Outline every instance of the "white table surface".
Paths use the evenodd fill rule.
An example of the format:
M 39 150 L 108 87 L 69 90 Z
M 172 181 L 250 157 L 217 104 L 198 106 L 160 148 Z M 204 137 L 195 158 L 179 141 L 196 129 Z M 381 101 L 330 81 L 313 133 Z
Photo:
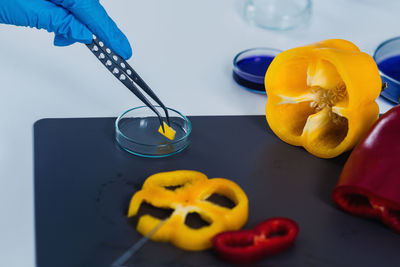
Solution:
M 176 0 L 105 0 L 101 2 L 131 41 L 134 56 L 129 61 L 158 94 L 167 105 L 175 108 L 187 115 L 246 115 L 263 114 L 267 97 L 242 90 L 231 78 L 232 60 L 235 54 L 244 49 L 263 46 L 277 48 L 282 50 L 329 38 L 341 38 L 351 40 L 370 55 L 381 41 L 398 35 L 400 2 L 395 1 L 365 0 L 314 0 L 312 18 L 307 26 L 286 32 L 274 32 L 253 27 L 243 20 L 240 13 L 241 0 L 204 0 L 200 1 Z M 35 266 L 34 227 L 33 155 L 33 123 L 41 118 L 117 116 L 128 108 L 139 105 L 139 101 L 112 76 L 82 44 L 62 48 L 52 46 L 53 36 L 45 31 L 5 25 L 0 25 L 0 196 L 0 265 L 9 267 L 18 266 L 26 267 Z M 382 113 L 387 111 L 392 105 L 382 99 L 378 99 Z

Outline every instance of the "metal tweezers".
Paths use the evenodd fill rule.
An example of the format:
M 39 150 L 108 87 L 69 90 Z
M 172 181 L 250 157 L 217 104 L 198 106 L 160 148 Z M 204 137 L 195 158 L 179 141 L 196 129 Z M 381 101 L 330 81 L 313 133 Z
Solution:
M 165 106 L 157 96 L 138 74 L 136 72 L 125 60 L 115 53 L 109 48 L 100 40 L 95 36 L 93 36 L 93 40 L 91 44 L 86 45 L 91 51 L 110 72 L 132 92 L 148 107 L 154 112 L 155 112 L 159 120 L 161 126 L 164 132 L 165 132 L 163 121 L 162 117 L 158 111 L 153 105 L 142 93 L 139 89 L 140 88 L 149 96 L 164 110 L 166 117 L 168 126 L 170 122 L 167 108 Z

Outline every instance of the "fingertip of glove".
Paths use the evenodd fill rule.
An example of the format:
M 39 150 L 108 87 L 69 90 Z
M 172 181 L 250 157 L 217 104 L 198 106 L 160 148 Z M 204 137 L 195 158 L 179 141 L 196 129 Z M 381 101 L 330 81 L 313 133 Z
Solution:
M 132 48 L 128 40 L 124 35 L 122 39 L 121 37 L 120 45 L 118 49 L 119 49 L 118 55 L 119 53 L 120 55 L 120 56 L 126 60 L 132 57 Z
M 127 60 L 131 58 L 133 53 L 132 50 L 132 49 L 129 45 L 129 50 L 126 55 L 123 56 L 124 59 Z
M 125 35 L 121 32 L 119 32 L 119 33 L 111 37 L 108 35 L 102 34 L 100 33 L 97 35 L 99 38 L 101 40 L 113 51 L 124 59 L 126 60 L 132 57 L 132 49 L 130 44 L 128 40 Z

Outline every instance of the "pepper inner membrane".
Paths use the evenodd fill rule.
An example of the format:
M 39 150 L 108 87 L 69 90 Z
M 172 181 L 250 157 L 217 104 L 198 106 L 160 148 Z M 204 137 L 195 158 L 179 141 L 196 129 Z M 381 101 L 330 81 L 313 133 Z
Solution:
M 310 143 L 313 147 L 328 148 L 332 149 L 340 144 L 344 139 L 347 135 L 348 131 L 348 121 L 347 119 L 336 114 L 328 110 L 324 113 L 328 114 L 329 118 L 326 118 L 326 115 L 321 115 L 321 117 L 324 116 L 323 120 L 316 119 L 315 121 L 320 125 L 324 125 L 320 129 L 320 131 L 315 134 L 311 133 L 312 139 L 311 137 Z
M 336 104 L 349 102 L 345 84 L 341 80 L 337 85 L 330 89 L 325 89 L 318 86 L 311 87 L 311 91 L 315 96 L 315 100 L 310 102 L 310 107 L 314 109 L 315 116 L 312 116 L 313 122 L 318 123 L 322 126 L 320 129 L 321 130 L 316 137 L 312 139 L 311 143 L 316 146 L 324 146 L 330 148 L 334 148 L 342 142 L 347 135 L 348 131 L 348 119 L 333 111 Z
M 308 78 L 303 84 L 304 88 L 300 95 L 298 90 L 292 90 L 298 93 L 293 95 L 286 91 L 286 95 L 278 94 L 281 99 L 276 109 L 276 115 L 278 119 L 284 122 L 281 124 L 286 126 L 291 133 L 297 136 L 301 136 L 306 133 L 312 145 L 324 148 L 333 148 L 340 144 L 348 134 L 348 119 L 341 115 L 340 110 L 346 107 L 349 101 L 346 84 L 344 83 L 334 65 L 325 60 L 321 60 L 315 63 L 310 63 L 307 69 L 307 73 L 303 74 Z
M 280 119 L 280 120 L 284 122 L 282 125 L 285 125 L 290 133 L 297 136 L 301 136 L 307 121 L 308 117 L 315 114 L 315 109 L 311 107 L 311 101 L 307 101 L 305 102 L 300 102 L 296 104 L 282 104 L 278 105 L 276 109 L 277 115 Z

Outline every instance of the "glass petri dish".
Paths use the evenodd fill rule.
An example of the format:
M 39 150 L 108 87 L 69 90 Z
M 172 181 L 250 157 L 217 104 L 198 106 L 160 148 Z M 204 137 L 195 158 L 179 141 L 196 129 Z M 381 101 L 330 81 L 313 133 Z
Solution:
M 271 48 L 250 48 L 252 49 L 245 50 L 241 52 L 236 55 L 233 61 L 233 71 L 232 75 L 234 80 L 240 85 L 244 88 L 250 91 L 257 93 L 266 94 L 265 90 L 264 81 L 266 72 L 270 64 L 277 54 L 281 52 L 280 50 Z
M 382 96 L 387 99 L 394 103 L 399 103 L 400 91 L 400 37 L 395 37 L 397 38 L 390 39 L 380 44 L 376 49 L 373 56 L 374 59 L 377 64 L 382 80 L 382 82 L 387 82 L 387 88 L 383 91 L 381 93 Z
M 132 154 L 143 157 L 152 158 L 160 158 L 170 156 L 178 153 L 186 148 L 189 144 L 189 138 L 191 131 L 191 124 L 188 118 L 176 110 L 167 107 L 170 118 L 170 125 L 176 132 L 174 140 L 169 139 L 159 133 L 158 130 L 160 126 L 159 119 L 151 109 L 146 106 L 140 106 L 126 111 L 117 118 L 115 122 L 115 137 L 117 142 L 123 149 Z M 160 106 L 154 106 L 162 115 L 164 112 Z
M 244 7 L 244 17 L 249 23 L 265 29 L 274 30 L 287 30 L 292 29 L 307 22 L 311 16 L 312 4 L 312 0 L 246 0 Z

